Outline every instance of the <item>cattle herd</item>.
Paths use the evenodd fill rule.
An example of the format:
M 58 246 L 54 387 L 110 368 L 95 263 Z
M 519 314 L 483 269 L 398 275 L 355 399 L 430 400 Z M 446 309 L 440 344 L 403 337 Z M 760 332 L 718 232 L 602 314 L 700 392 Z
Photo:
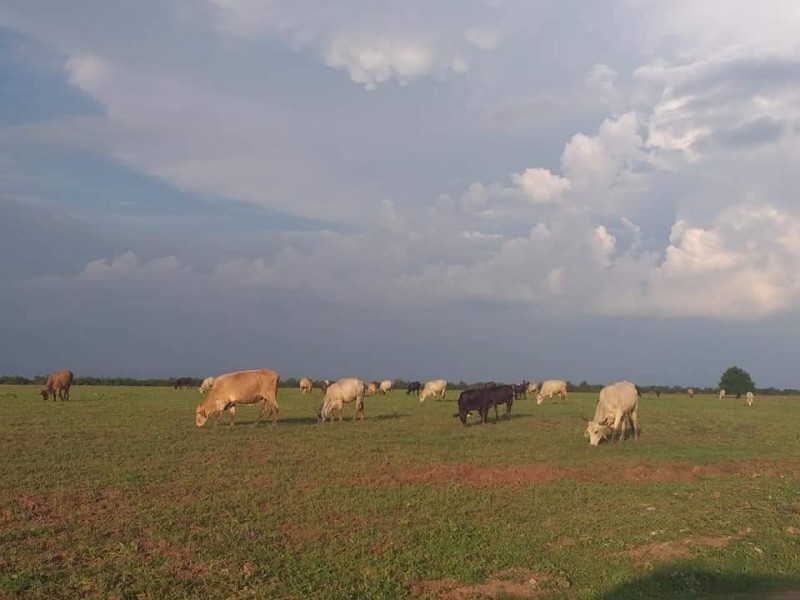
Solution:
M 198 391 L 208 394 L 196 408 L 196 426 L 201 427 L 213 416 L 228 412 L 231 426 L 234 422 L 236 406 L 242 404 L 258 404 L 260 408 L 256 425 L 269 410 L 273 425 L 277 424 L 279 411 L 277 396 L 280 378 L 277 372 L 266 369 L 233 372 L 203 379 Z M 599 394 L 593 419 L 589 421 L 584 435 L 592 446 L 597 446 L 604 439 L 614 441 L 624 440 L 630 426 L 632 437 L 637 440 L 640 434 L 639 419 L 639 389 L 631 382 L 621 381 L 603 387 Z M 475 411 L 484 425 L 487 421 L 489 412 L 494 407 L 495 422 L 499 421 L 498 405 L 505 405 L 505 417 L 509 419 L 514 400 L 527 397 L 527 393 L 536 393 L 537 406 L 556 395 L 564 402 L 567 398 L 567 383 L 562 380 L 546 380 L 539 386 L 529 381 L 508 385 L 489 382 L 479 387 L 462 391 L 457 402 L 458 412 L 454 414 L 465 426 L 471 413 Z M 365 382 L 353 376 L 337 381 L 323 380 L 320 385 L 323 395 L 323 402 L 317 413 L 318 422 L 333 421 L 337 415 L 342 422 L 344 404 L 355 403 L 355 419 L 365 419 L 364 395 L 386 395 L 395 388 L 392 380 Z M 52 394 L 53 400 L 67 401 L 74 376 L 70 370 L 51 372 L 41 390 L 41 395 L 47 401 Z M 416 395 L 422 403 L 429 398 L 446 398 L 448 382 L 442 378 L 423 383 L 416 381 L 408 383 L 405 395 Z M 301 395 L 310 393 L 314 384 L 310 377 L 302 377 L 299 384 Z M 177 378 L 174 387 L 180 389 L 191 386 L 193 379 Z M 746 406 L 752 406 L 754 398 L 753 391 L 748 391 L 745 396 Z M 719 399 L 726 397 L 726 391 L 722 388 L 719 392 Z M 691 398 L 695 392 L 689 387 L 686 394 Z

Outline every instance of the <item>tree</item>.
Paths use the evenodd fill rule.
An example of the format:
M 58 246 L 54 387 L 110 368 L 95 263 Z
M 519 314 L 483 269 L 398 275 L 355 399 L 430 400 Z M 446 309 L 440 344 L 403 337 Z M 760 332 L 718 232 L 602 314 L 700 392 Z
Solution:
M 755 390 L 755 385 L 750 375 L 745 371 L 737 366 L 732 366 L 722 374 L 719 385 L 720 389 L 725 389 L 727 394 L 737 396 L 746 394 L 746 392 Z

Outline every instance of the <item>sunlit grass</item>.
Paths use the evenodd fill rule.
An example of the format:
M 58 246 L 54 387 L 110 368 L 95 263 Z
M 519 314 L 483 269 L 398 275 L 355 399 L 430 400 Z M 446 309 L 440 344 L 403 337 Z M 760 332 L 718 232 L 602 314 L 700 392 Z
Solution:
M 451 586 L 481 585 L 506 569 L 523 569 L 558 581 L 541 593 L 578 598 L 701 597 L 764 597 L 771 588 L 800 587 L 800 446 L 796 430 L 800 417 L 800 402 L 792 398 L 758 398 L 751 409 L 732 399 L 645 396 L 641 407 L 642 441 L 590 448 L 582 434 L 596 398 L 573 393 L 566 404 L 515 401 L 510 421 L 464 427 L 454 417 L 456 392 L 445 402 L 419 402 L 401 392 L 366 400 L 367 422 L 315 423 L 320 396 L 280 390 L 280 425 L 251 426 L 258 409 L 241 406 L 233 429 L 223 420 L 199 430 L 194 424 L 194 407 L 202 398 L 197 392 L 158 388 L 75 387 L 69 403 L 42 402 L 34 387 L 0 386 L 0 447 L 4 461 L 0 506 L 0 596 L 49 598 L 105 597 L 182 598 L 390 598 L 437 594 L 434 580 L 452 579 Z

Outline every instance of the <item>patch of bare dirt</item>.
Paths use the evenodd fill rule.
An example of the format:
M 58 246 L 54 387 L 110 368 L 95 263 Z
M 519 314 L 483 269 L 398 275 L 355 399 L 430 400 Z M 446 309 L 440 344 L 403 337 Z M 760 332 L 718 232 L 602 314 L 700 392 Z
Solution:
M 412 470 L 393 470 L 389 467 L 383 467 L 371 473 L 358 476 L 353 480 L 356 485 L 436 485 L 454 483 L 482 487 L 501 485 L 522 485 L 540 483 L 561 479 L 589 482 L 607 482 L 630 481 L 649 483 L 680 481 L 692 481 L 700 477 L 709 478 L 735 475 L 800 477 L 800 465 L 771 463 L 766 461 L 736 461 L 702 464 L 694 464 L 687 461 L 668 461 L 660 463 L 629 463 L 621 469 L 618 464 L 609 469 L 601 464 L 591 469 L 560 467 L 545 463 L 538 463 L 510 466 L 478 466 L 467 464 L 438 464 L 424 465 Z
M 728 545 L 731 541 L 745 537 L 751 533 L 751 529 L 747 528 L 734 535 L 724 536 L 690 536 L 682 539 L 659 542 L 654 542 L 629 548 L 623 553 L 632 559 L 638 564 L 651 564 L 655 562 L 660 562 L 691 558 L 695 555 L 695 551 L 702 548 L 722 548 Z
M 568 588 L 570 584 L 566 578 L 543 573 L 538 573 L 518 568 L 492 574 L 486 582 L 470 585 L 464 585 L 454 579 L 450 578 L 411 583 L 410 590 L 413 596 L 427 595 L 442 600 L 457 600 L 490 599 L 507 597 L 528 598 L 534 598 L 545 593 L 555 590 Z

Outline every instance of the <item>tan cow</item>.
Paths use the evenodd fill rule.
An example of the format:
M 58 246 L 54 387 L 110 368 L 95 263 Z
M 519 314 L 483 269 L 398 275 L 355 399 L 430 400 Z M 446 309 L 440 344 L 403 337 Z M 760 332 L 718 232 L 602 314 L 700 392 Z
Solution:
M 748 391 L 746 394 L 746 405 L 748 406 L 752 406 L 754 399 L 754 395 L 752 391 Z
M 687 391 L 687 396 L 691 399 L 692 399 L 694 395 L 694 391 L 692 388 L 688 388 Z
M 535 393 L 538 391 L 538 387 L 536 383 L 534 382 L 529 382 L 527 388 L 526 393 Z
M 46 381 L 45 385 L 41 388 L 40 392 L 44 400 L 48 400 L 52 392 L 54 402 L 58 397 L 63 401 L 69 400 L 69 396 L 70 390 L 74 377 L 73 373 L 69 370 L 63 370 L 50 373 Z
M 558 395 L 562 401 L 567 399 L 567 385 L 565 381 L 561 380 L 547 380 L 541 384 L 537 398 L 537 405 L 541 405 L 546 397 L 550 400 L 554 394 Z
M 379 385 L 377 381 L 372 381 L 367 384 L 366 393 L 368 395 L 374 396 L 378 394 L 379 390 Z
M 300 393 L 302 394 L 311 393 L 313 385 L 312 380 L 308 377 L 304 377 L 300 379 L 299 385 Z
M 258 424 L 267 409 L 271 410 L 273 425 L 277 424 L 279 408 L 277 401 L 277 389 L 279 381 L 279 375 L 274 371 L 266 369 L 233 372 L 216 377 L 213 385 L 203 403 L 196 407 L 196 425 L 201 428 L 212 415 L 220 414 L 226 410 L 230 411 L 230 423 L 232 427 L 235 417 L 235 407 L 240 404 L 260 404 L 261 409 L 254 425 Z
M 590 446 L 597 446 L 601 440 L 610 437 L 613 442 L 617 436 L 624 441 L 628 420 L 632 423 L 634 439 L 638 439 L 640 432 L 638 414 L 638 393 L 635 385 L 627 381 L 622 381 L 603 387 L 600 393 L 593 420 L 588 422 L 585 437 L 589 438 Z
M 427 397 L 441 395 L 442 400 L 445 399 L 447 384 L 446 380 L 441 379 L 439 380 L 431 380 L 426 382 L 422 391 L 419 397 L 420 402 L 423 402 Z
M 393 380 L 384 380 L 380 382 L 379 391 L 384 395 L 392 391 L 393 387 Z
M 213 385 L 214 381 L 214 377 L 206 377 L 202 382 L 199 388 L 199 393 L 204 393 L 208 391 Z
M 726 394 L 726 390 L 724 389 L 720 389 L 719 392 L 719 398 L 720 400 L 725 398 Z
M 365 385 L 363 381 L 354 377 L 352 378 L 344 378 L 328 386 L 324 397 L 323 404 L 319 410 L 317 415 L 320 422 L 329 420 L 333 421 L 336 412 L 338 412 L 340 423 L 343 419 L 343 405 L 346 403 L 355 402 L 356 408 L 356 412 L 353 420 L 365 418 L 364 409 L 364 403 Z

